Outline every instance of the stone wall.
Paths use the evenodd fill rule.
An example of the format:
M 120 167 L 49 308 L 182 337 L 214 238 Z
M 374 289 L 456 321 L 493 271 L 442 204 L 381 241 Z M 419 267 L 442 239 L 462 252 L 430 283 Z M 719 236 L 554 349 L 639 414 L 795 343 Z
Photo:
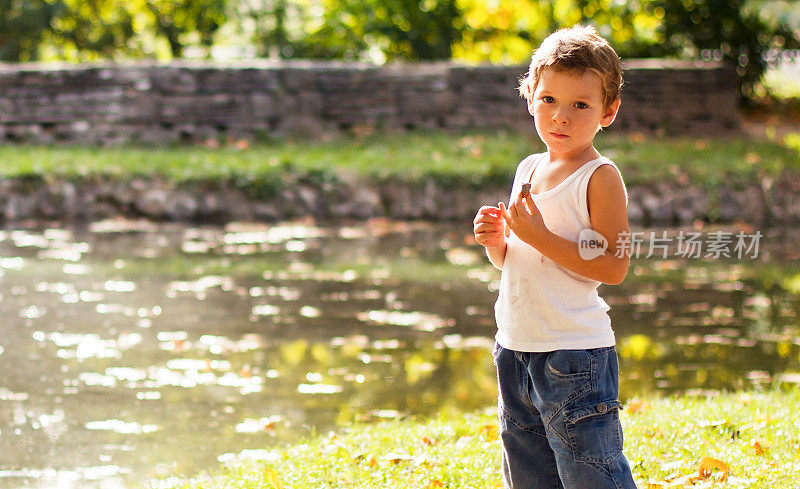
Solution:
M 68 66 L 28 65 L 0 65 L 0 142 L 67 142 L 111 144 L 126 142 L 166 143 L 178 141 L 193 142 L 212 137 L 243 137 L 313 135 L 370 127 L 390 129 L 488 127 L 532 128 L 531 121 L 515 88 L 527 68 L 523 66 L 463 66 L 450 63 L 433 63 L 383 66 L 332 62 L 322 63 L 300 62 L 271 63 L 262 61 L 244 64 L 105 64 Z M 626 63 L 622 108 L 613 130 L 662 131 L 673 133 L 717 133 L 737 129 L 736 77 L 733 68 L 713 63 L 668 62 L 661 60 L 632 60 Z
M 301 174 L 285 174 L 282 185 L 270 187 L 262 182 L 243 183 L 231 180 L 214 180 L 177 183 L 155 177 L 140 176 L 128 178 L 100 175 L 78 180 L 65 178 L 35 176 L 0 179 L 0 223 L 76 223 L 121 218 L 182 222 L 223 223 L 233 221 L 272 221 L 312 217 L 318 221 L 379 218 L 471 222 L 480 205 L 491 205 L 508 197 L 508 185 L 455 182 L 441 183 L 428 178 L 422 181 L 345 179 L 331 178 L 322 180 Z M 787 226 L 800 224 L 800 179 L 795 172 L 773 182 L 768 180 L 743 184 L 725 183 L 712 189 L 666 181 L 629 187 L 628 218 L 634 225 L 686 226 L 697 220 L 718 223 L 743 222 L 760 226 Z

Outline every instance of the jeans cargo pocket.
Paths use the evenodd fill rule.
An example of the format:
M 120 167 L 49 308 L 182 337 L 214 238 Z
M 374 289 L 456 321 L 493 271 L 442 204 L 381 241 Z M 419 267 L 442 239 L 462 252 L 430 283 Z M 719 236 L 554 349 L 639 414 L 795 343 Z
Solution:
M 574 459 L 579 462 L 604 463 L 610 463 L 622 454 L 623 441 L 619 415 L 620 404 L 618 400 L 610 400 L 590 405 L 564 410 L 566 429 Z

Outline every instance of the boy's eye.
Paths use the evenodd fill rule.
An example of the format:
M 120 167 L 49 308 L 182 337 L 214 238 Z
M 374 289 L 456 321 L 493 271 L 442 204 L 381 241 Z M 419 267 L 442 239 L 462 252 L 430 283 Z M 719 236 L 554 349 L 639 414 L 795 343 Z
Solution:
M 576 108 L 580 109 L 584 109 L 588 108 L 588 105 L 584 102 L 577 102 L 575 105 Z
M 553 97 L 549 96 L 543 96 L 541 100 L 545 103 L 549 104 L 554 102 L 555 101 Z

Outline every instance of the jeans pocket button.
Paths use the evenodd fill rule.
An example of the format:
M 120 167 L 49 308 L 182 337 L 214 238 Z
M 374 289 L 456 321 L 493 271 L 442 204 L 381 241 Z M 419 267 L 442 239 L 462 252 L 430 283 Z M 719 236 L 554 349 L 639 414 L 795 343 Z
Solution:
M 597 411 L 602 414 L 608 411 L 608 406 L 604 403 L 599 403 L 597 406 Z

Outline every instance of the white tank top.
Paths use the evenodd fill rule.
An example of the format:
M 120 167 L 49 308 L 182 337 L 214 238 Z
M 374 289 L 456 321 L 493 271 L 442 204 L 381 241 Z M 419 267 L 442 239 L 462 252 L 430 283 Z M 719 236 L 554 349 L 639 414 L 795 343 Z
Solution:
M 512 232 L 508 239 L 495 313 L 498 329 L 496 341 L 507 349 L 529 352 L 541 352 L 562 349 L 585 349 L 614 346 L 615 339 L 607 312 L 610 308 L 597 292 L 600 282 L 580 275 L 564 268 L 521 240 Z M 555 187 L 532 197 L 542 216 L 545 224 L 552 232 L 577 243 L 580 231 L 591 227 L 587 203 L 587 190 L 590 177 L 598 167 L 607 164 L 619 170 L 610 159 L 601 157 L 584 164 Z M 521 190 L 521 184 L 529 181 L 537 164 L 548 159 L 548 154 L 530 155 L 520 163 L 517 169 L 509 202 L 515 199 Z

